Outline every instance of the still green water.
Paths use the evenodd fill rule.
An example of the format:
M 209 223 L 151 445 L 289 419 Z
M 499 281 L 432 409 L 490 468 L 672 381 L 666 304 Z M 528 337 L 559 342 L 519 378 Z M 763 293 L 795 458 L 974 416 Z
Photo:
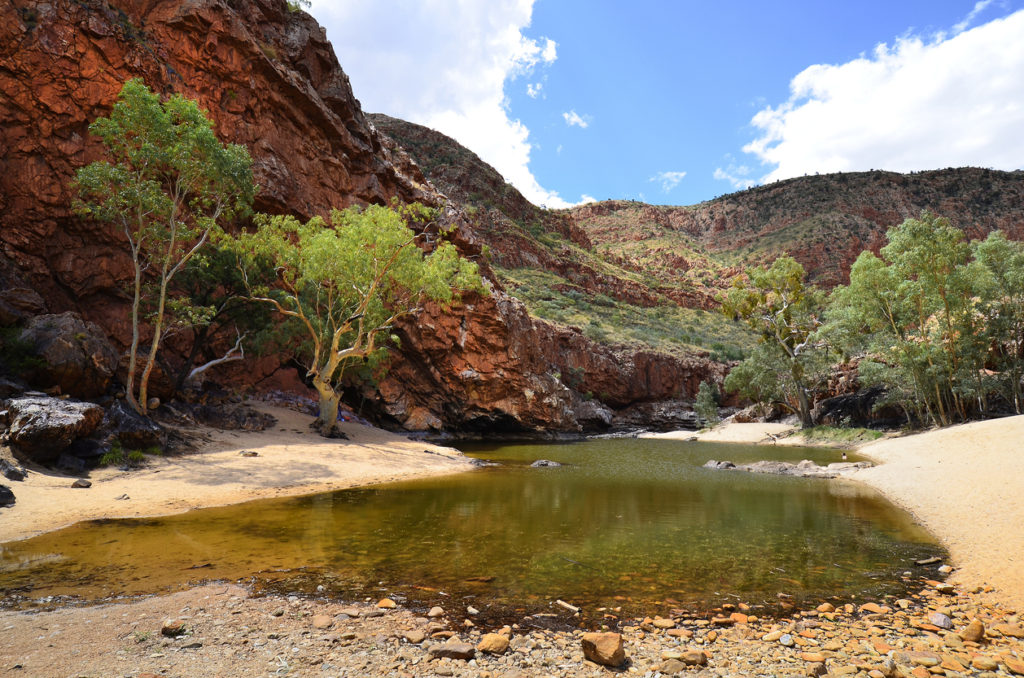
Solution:
M 156 519 L 87 522 L 33 539 L 0 545 L 0 594 L 9 601 L 71 596 L 87 600 L 168 590 L 201 580 L 246 578 L 279 591 L 320 591 L 339 597 L 395 595 L 428 605 L 466 599 L 479 608 L 537 611 L 559 598 L 592 610 L 602 605 L 640 612 L 682 605 L 700 608 L 733 599 L 755 604 L 777 602 L 779 593 L 810 599 L 865 597 L 903 590 L 900 576 L 911 560 L 938 552 L 937 544 L 909 516 L 872 491 L 847 482 L 760 475 L 700 468 L 710 458 L 745 462 L 763 459 L 837 461 L 838 451 L 625 439 L 554 445 L 467 446 L 468 454 L 502 463 L 461 474 L 288 499 L 260 501 Z M 558 468 L 529 468 L 530 462 L 543 458 L 567 464 Z

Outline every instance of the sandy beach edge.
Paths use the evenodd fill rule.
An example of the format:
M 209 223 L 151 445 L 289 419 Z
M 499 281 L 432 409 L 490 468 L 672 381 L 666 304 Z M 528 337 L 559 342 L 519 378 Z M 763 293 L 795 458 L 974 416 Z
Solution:
M 325 439 L 308 428 L 312 417 L 285 408 L 254 402 L 255 409 L 274 415 L 278 424 L 261 432 L 225 431 L 201 427 L 205 440 L 196 452 L 149 459 L 145 468 L 128 471 L 111 468 L 99 468 L 89 473 L 90 488 L 71 488 L 76 477 L 34 468 L 23 482 L 6 482 L 16 494 L 15 506 L 0 509 L 0 543 L 24 539 L 87 520 L 150 517 L 181 513 L 189 510 L 242 503 L 253 500 L 318 493 L 418 477 L 463 472 L 474 467 L 458 450 L 412 439 L 358 423 L 346 423 L 340 426 L 349 439 Z

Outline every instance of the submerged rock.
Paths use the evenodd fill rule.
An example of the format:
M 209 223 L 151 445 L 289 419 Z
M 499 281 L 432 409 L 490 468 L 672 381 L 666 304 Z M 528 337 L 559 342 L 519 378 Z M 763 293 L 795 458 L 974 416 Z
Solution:
M 809 460 L 804 460 L 796 464 L 781 461 L 765 460 L 747 464 L 737 465 L 729 461 L 710 460 L 704 464 L 704 468 L 716 470 L 737 470 L 756 473 L 805 477 L 834 478 L 864 468 L 871 467 L 871 462 L 839 462 L 821 466 Z
M 561 463 L 549 460 L 541 459 L 533 462 L 530 466 L 534 468 L 555 467 L 560 467 L 564 465 Z

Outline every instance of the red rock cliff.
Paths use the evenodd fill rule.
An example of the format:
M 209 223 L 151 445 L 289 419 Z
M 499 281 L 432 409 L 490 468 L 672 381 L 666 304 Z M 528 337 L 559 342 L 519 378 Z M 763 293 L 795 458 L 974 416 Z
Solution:
M 58 0 L 46 3 L 12 0 L 0 6 L 0 213 L 0 270 L 17 269 L 53 313 L 76 309 L 124 345 L 129 330 L 123 286 L 131 266 L 119 234 L 107 225 L 82 220 L 72 215 L 69 183 L 76 169 L 99 157 L 100 148 L 87 132 L 90 121 L 107 113 L 124 81 L 138 75 L 158 93 L 179 92 L 198 101 L 209 114 L 221 139 L 246 145 L 252 155 L 259 192 L 255 208 L 272 213 L 289 212 L 303 218 L 355 203 L 382 203 L 394 198 L 440 206 L 444 201 L 403 151 L 368 124 L 322 28 L 304 12 L 289 12 L 284 0 Z M 692 394 L 709 367 L 703 362 L 598 349 L 580 335 L 530 318 L 518 302 L 496 293 L 451 314 L 435 312 L 403 325 L 403 352 L 375 397 L 381 409 L 403 425 L 480 427 L 495 422 L 509 428 L 576 429 L 578 397 L 553 374 L 573 367 L 586 374 L 577 389 L 604 395 L 612 405 Z M 449 208 L 445 219 L 460 226 L 456 241 L 465 255 L 479 253 L 479 242 L 457 212 Z M 275 361 L 264 361 L 259 366 L 272 370 Z

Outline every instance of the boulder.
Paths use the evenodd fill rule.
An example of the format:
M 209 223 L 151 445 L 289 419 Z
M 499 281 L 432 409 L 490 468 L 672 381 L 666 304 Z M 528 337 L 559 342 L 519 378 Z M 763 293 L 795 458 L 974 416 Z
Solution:
M 601 665 L 613 667 L 621 666 L 625 660 L 625 654 L 621 634 L 610 632 L 601 633 L 591 632 L 583 635 L 581 643 L 584 655 L 588 660 Z
M 509 649 L 509 639 L 503 635 L 495 633 L 488 633 L 483 636 L 477 646 L 478 651 L 485 653 L 497 655 L 503 654 Z
M 32 318 L 21 333 L 21 340 L 31 344 L 35 353 L 44 363 L 31 369 L 28 376 L 30 382 L 41 388 L 59 386 L 61 393 L 80 398 L 98 397 L 106 392 L 116 371 L 119 355 L 98 325 L 83 320 L 81 316 L 72 311 L 61 314 L 46 314 Z
M 10 488 L 4 485 L 0 485 L 0 507 L 12 506 L 15 502 L 15 495 L 10 489 Z
M 4 377 L 0 377 L 0 399 L 7 399 L 23 393 L 28 389 L 24 384 Z
M 192 403 L 174 404 L 175 409 L 185 410 L 196 422 L 215 428 L 226 430 L 261 431 L 276 425 L 277 421 L 272 415 L 261 412 L 250 406 L 243 403 L 231 403 L 227 402 L 214 404 L 210 403 Z M 338 437 L 345 438 L 344 434 Z
M 457 642 L 447 642 L 447 643 L 431 646 L 428 651 L 429 655 L 434 659 L 443 658 L 462 660 L 467 660 L 475 658 L 476 649 L 471 645 L 467 643 Z
M 120 441 L 124 448 L 134 450 L 142 450 L 156 446 L 162 446 L 166 441 L 166 433 L 163 428 L 151 419 L 136 412 L 124 400 L 116 400 L 107 411 L 102 422 L 101 429 L 108 438 L 112 437 Z
M 561 463 L 549 460 L 541 459 L 533 462 L 530 466 L 534 468 L 559 467 L 563 466 Z
M 712 459 L 705 463 L 702 467 L 714 470 L 724 470 L 735 469 L 736 465 L 730 461 L 720 461 Z
M 613 411 L 598 401 L 593 399 L 589 400 L 583 400 L 574 406 L 574 414 L 577 421 L 585 430 L 606 429 L 611 425 L 614 417 Z
M 27 475 L 27 471 L 13 460 L 0 456 L 0 474 L 9 480 L 16 481 L 23 481 Z
M 71 444 L 75 439 L 88 436 L 97 428 L 104 416 L 104 409 L 92 403 L 65 400 L 41 395 L 15 398 L 8 401 L 7 406 L 10 416 L 9 438 L 13 451 L 38 463 L 48 463 L 57 459 Z

